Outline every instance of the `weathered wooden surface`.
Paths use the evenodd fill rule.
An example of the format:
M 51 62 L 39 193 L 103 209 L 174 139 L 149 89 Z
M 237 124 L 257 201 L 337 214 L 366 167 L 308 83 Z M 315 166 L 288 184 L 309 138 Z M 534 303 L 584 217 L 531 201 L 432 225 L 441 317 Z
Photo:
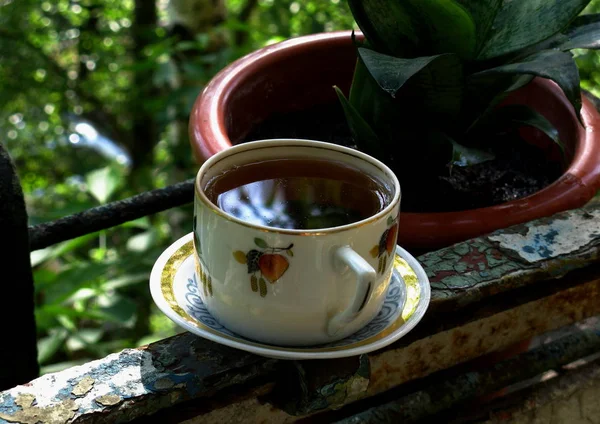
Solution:
M 412 423 L 429 417 L 457 404 L 492 392 L 524 379 L 533 377 L 549 369 L 553 369 L 570 363 L 600 350 L 600 336 L 594 332 L 584 332 L 573 334 L 515 357 L 492 365 L 482 371 L 473 371 L 457 375 L 402 396 L 392 401 L 366 409 L 358 414 L 339 420 L 329 420 L 329 422 L 337 422 L 341 424 L 378 423 Z
M 338 369 L 325 363 L 314 367 L 257 357 L 223 347 L 187 334 L 159 342 L 146 348 L 131 349 L 85 365 L 34 380 L 27 386 L 19 386 L 0 394 L 0 423 L 33 415 L 41 422 L 53 422 L 50 416 L 73 417 L 75 422 L 123 422 L 173 406 L 173 413 L 184 409 L 198 416 L 198 422 L 235 422 L 244 418 L 241 422 L 291 422 L 300 418 L 291 414 L 304 414 L 324 408 L 338 407 L 361 397 L 371 397 L 407 382 L 511 345 L 520 341 L 600 313 L 600 266 L 597 262 L 600 246 L 600 209 L 596 206 L 566 213 L 499 232 L 419 257 L 432 280 L 432 301 L 425 319 L 413 332 L 393 345 L 368 355 L 369 374 L 359 367 L 341 374 Z M 280 380 L 295 376 L 292 369 L 303 370 L 306 389 L 299 398 L 279 399 L 273 395 L 281 392 Z M 349 381 L 355 381 L 357 390 L 347 390 Z M 237 385 L 235 394 L 221 391 Z M 285 411 L 275 406 L 296 405 Z
M 431 335 L 415 341 L 404 347 L 369 354 L 371 366 L 371 377 L 367 391 L 363 393 L 364 402 L 368 402 L 375 396 L 381 395 L 392 389 L 471 360 L 477 359 L 486 354 L 502 358 L 497 350 L 507 346 L 513 346 L 521 340 L 564 327 L 587 317 L 600 314 L 600 302 L 590 294 L 590 286 L 580 285 L 563 292 L 522 305 L 514 309 L 473 321 L 466 325 Z M 197 409 L 194 419 L 190 419 L 189 423 L 253 422 L 283 423 L 295 422 L 302 417 L 292 416 L 279 409 L 274 409 L 269 400 L 269 396 L 264 393 L 259 397 L 252 397 L 232 399 L 225 405 L 215 405 L 210 411 Z M 243 412 L 244 420 L 230 422 L 232 411 Z M 600 296 L 600 279 L 594 283 L 595 296 Z M 482 360 L 478 366 L 486 368 L 494 360 Z M 331 422 L 326 412 L 324 417 L 316 422 Z M 589 298 L 586 302 L 579 304 L 579 300 Z M 194 415 L 190 410 L 190 416 Z
M 575 363 L 576 367 L 571 366 L 559 368 L 555 371 L 546 373 L 542 381 L 510 394 L 489 404 L 482 405 L 478 408 L 469 408 L 447 414 L 437 422 L 451 422 L 455 424 L 467 423 L 496 424 L 600 424 L 600 359 L 596 359 L 583 364 Z
M 154 344 L 147 348 L 131 349 L 58 373 L 42 376 L 28 385 L 19 386 L 0 394 L 0 422 L 36 423 L 91 422 L 97 423 L 101 422 L 112 423 L 129 421 L 134 418 L 155 412 L 162 408 L 190 399 L 209 395 L 218 390 L 275 372 L 276 361 L 261 358 L 184 334 L 170 339 L 167 343 Z
M 488 296 L 530 284 L 537 281 L 560 277 L 575 269 L 586 266 L 598 260 L 600 253 L 600 208 L 595 205 L 588 207 L 563 213 L 529 223 L 497 231 L 486 237 L 481 237 L 440 250 L 426 254 L 418 258 L 429 276 L 432 289 L 432 306 L 451 308 L 460 307 Z
M 294 415 L 302 415 L 323 409 L 340 407 L 364 396 L 369 384 L 371 372 L 369 359 L 367 355 L 362 355 L 354 357 L 341 358 L 334 361 L 330 360 L 298 361 L 291 362 L 296 372 L 285 374 L 278 380 L 277 389 L 269 399 L 273 404 L 287 413 Z

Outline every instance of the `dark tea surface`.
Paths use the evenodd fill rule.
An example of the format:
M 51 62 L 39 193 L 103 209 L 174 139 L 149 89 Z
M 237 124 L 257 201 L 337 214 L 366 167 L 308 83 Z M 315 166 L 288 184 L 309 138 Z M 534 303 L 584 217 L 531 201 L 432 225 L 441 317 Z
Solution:
M 346 225 L 370 217 L 385 208 L 391 200 L 393 189 L 384 186 L 382 182 L 366 173 L 343 163 L 328 160 L 295 158 L 287 159 L 268 160 L 241 165 L 226 171 L 210 180 L 205 188 L 208 199 L 226 213 L 249 223 L 287 229 L 312 230 Z

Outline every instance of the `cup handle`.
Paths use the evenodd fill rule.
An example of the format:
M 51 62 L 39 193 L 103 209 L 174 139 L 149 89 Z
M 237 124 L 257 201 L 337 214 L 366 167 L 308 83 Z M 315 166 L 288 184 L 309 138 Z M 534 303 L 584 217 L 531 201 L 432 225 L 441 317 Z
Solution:
M 375 269 L 361 256 L 349 246 L 342 246 L 337 249 L 334 254 L 334 260 L 340 265 L 347 265 L 356 275 L 356 290 L 353 299 L 348 307 L 343 311 L 333 316 L 329 321 L 327 327 L 327 332 L 330 336 L 334 336 L 340 330 L 357 317 L 367 303 L 373 288 L 374 281 L 377 275 Z

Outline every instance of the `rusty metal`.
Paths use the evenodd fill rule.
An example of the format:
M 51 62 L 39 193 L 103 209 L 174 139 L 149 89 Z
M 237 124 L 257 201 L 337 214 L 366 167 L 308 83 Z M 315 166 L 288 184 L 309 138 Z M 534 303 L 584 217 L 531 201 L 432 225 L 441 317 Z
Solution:
M 165 188 L 153 190 L 124 199 L 93 208 L 46 223 L 39 224 L 29 228 L 30 250 L 35 251 L 68 240 L 98 231 L 113 227 L 136 219 L 193 202 L 194 178 Z
M 366 409 L 358 414 L 338 420 L 326 419 L 326 422 L 337 422 L 341 424 L 370 423 L 408 423 L 423 419 L 469 399 L 496 391 L 509 385 L 535 376 L 547 370 L 553 369 L 600 351 L 600 336 L 594 332 L 579 332 L 565 337 L 507 360 L 489 366 L 486 370 L 469 372 L 440 382 L 436 382 L 423 389 L 402 396 L 396 400 Z M 394 394 L 387 394 L 387 398 Z M 375 398 L 368 401 L 375 402 Z
M 3 275 L 2 284 L 5 296 L 4 300 L 5 304 L 0 307 L 0 322 L 2 326 L 0 349 L 0 391 L 28 381 L 36 377 L 39 371 L 37 362 L 36 329 L 34 314 L 34 290 L 28 243 L 27 214 L 23 194 L 16 171 L 9 155 L 0 142 L 0 233 L 3 241 L 0 257 L 0 271 Z

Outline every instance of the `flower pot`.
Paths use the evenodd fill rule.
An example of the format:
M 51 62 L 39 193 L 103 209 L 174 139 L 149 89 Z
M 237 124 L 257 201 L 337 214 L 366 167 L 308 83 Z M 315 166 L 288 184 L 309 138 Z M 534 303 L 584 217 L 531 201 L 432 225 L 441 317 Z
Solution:
M 232 63 L 214 77 L 195 102 L 190 118 L 189 127 L 190 141 L 195 160 L 199 163 L 216 153 L 243 140 L 253 127 L 274 113 L 304 110 L 313 106 L 338 101 L 331 86 L 337 85 L 346 93 L 351 83 L 356 57 L 350 30 L 299 37 L 260 49 Z M 582 118 L 585 128 L 580 125 L 572 108 L 560 88 L 549 80 L 537 79 L 512 95 L 505 101 L 529 104 L 544 115 L 558 130 L 570 160 L 562 176 L 555 182 L 530 196 L 489 207 L 452 212 L 430 213 L 402 212 L 398 244 L 410 249 L 435 249 L 513 225 L 585 205 L 600 188 L 600 116 L 590 101 L 583 95 Z M 544 142 L 545 135 L 523 128 L 523 135 L 532 143 Z

